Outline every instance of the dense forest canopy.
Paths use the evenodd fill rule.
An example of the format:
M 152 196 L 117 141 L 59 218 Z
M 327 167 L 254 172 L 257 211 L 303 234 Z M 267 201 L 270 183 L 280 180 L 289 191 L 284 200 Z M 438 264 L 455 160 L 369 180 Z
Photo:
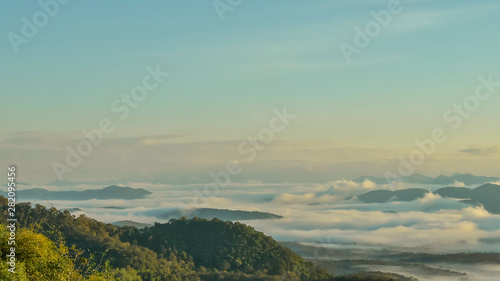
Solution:
M 103 223 L 83 215 L 76 217 L 66 210 L 62 211 L 40 205 L 33 206 L 29 203 L 20 203 L 15 206 L 18 220 L 17 255 L 18 261 L 15 274 L 9 273 L 5 262 L 0 263 L 0 276 L 2 280 L 51 280 L 149 280 L 153 281 L 166 280 L 227 280 L 396 280 L 382 275 L 335 277 L 316 265 L 305 260 L 270 237 L 242 223 L 225 221 L 216 219 L 208 220 L 198 218 L 171 220 L 167 223 L 154 225 L 143 229 L 128 226 L 120 227 Z M 0 254 L 4 257 L 9 250 L 7 242 L 7 231 L 4 223 L 7 218 L 7 201 L 5 197 L 0 196 L 2 226 L 0 228 L 0 236 L 3 240 L 0 246 Z

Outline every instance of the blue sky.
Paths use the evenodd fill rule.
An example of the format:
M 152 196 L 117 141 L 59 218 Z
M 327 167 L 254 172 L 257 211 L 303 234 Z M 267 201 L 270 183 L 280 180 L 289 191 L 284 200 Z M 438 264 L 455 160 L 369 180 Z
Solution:
M 15 53 L 8 39 L 8 33 L 21 34 L 23 16 L 29 19 L 42 8 L 34 1 L 3 2 L 0 11 L 0 64 L 2 108 L 0 125 L 3 142 L 18 136 L 43 136 L 45 143 L 13 148 L 4 144 L 0 154 L 26 164 L 38 159 L 27 159 L 30 151 L 40 149 L 39 174 L 47 170 L 43 163 L 59 158 L 64 149 L 56 140 L 69 142 L 81 138 L 80 130 L 95 128 L 101 118 L 114 115 L 109 109 L 111 102 L 141 82 L 147 66 L 159 65 L 172 75 L 120 124 L 110 139 L 142 138 L 183 133 L 175 142 L 192 143 L 215 142 L 224 150 L 224 142 L 243 140 L 267 124 L 274 108 L 286 106 L 299 117 L 277 139 L 301 144 L 295 148 L 300 151 L 305 144 L 315 150 L 322 151 L 313 144 L 326 143 L 333 149 L 354 151 L 364 156 L 343 158 L 332 152 L 320 153 L 321 157 L 311 157 L 315 152 L 305 150 L 292 156 L 271 150 L 265 157 L 281 161 L 304 161 L 314 170 L 318 161 L 328 166 L 343 163 L 374 163 L 381 158 L 396 158 L 398 154 L 414 149 L 414 139 L 427 137 L 435 127 L 450 127 L 443 122 L 443 112 L 473 93 L 480 76 L 496 75 L 500 81 L 498 52 L 500 45 L 498 12 L 500 5 L 495 1 L 401 1 L 404 11 L 393 16 L 390 24 L 348 64 L 338 46 L 342 41 L 352 44 L 356 26 L 362 28 L 373 19 L 370 12 L 386 9 L 388 1 L 244 1 L 220 20 L 211 1 L 72 1 L 60 8 L 59 12 Z M 479 107 L 460 129 L 450 134 L 449 141 L 435 154 L 441 164 L 421 168 L 430 173 L 453 170 L 498 173 L 490 166 L 499 164 L 498 149 L 500 134 L 497 122 L 500 97 L 494 95 Z M 338 170 L 337 176 L 382 172 L 367 164 L 363 170 Z M 484 167 L 449 166 L 444 159 L 480 162 Z M 491 152 L 480 157 L 459 152 L 471 147 Z M 207 156 L 207 162 L 225 162 L 225 158 Z M 72 174 L 81 178 L 88 176 L 90 168 Z M 111 157 L 113 149 L 100 148 Z M 176 158 L 169 158 L 170 163 L 182 161 Z M 141 148 L 133 146 L 122 150 L 136 150 Z M 147 164 L 148 157 L 140 161 Z

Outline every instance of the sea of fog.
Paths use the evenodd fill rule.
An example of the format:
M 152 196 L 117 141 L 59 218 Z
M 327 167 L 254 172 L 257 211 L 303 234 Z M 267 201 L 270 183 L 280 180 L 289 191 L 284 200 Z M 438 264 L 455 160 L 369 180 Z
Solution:
M 283 219 L 247 220 L 241 222 L 250 225 L 281 242 L 300 242 L 304 245 L 320 248 L 349 249 L 351 257 L 362 259 L 384 251 L 438 254 L 468 252 L 500 252 L 500 215 L 491 214 L 481 206 L 471 206 L 452 199 L 443 198 L 431 193 L 420 199 L 408 202 L 364 203 L 358 200 L 356 196 L 372 190 L 389 188 L 369 182 L 359 183 L 343 180 L 321 184 L 268 184 L 256 182 L 242 183 L 232 183 L 223 188 L 207 190 L 204 195 L 204 185 L 169 185 L 132 182 L 127 185 L 134 188 L 143 188 L 153 193 L 141 199 L 128 200 L 46 201 L 40 198 L 37 203 L 62 209 L 67 208 L 79 208 L 75 215 L 83 214 L 101 221 L 109 223 L 126 220 L 149 224 L 167 221 L 147 214 L 177 208 L 185 209 L 206 208 L 267 212 L 283 216 Z M 498 280 L 496 276 L 500 276 L 500 265 L 461 265 L 445 264 L 438 266 L 468 274 L 463 276 L 441 276 L 441 279 L 433 279 L 432 274 L 421 274 L 414 269 L 396 265 L 362 265 L 359 269 L 396 272 L 426 280 Z M 81 185 L 68 188 L 49 186 L 36 186 L 52 190 L 76 190 L 102 188 L 104 186 Z M 423 188 L 433 191 L 443 186 L 415 185 L 404 185 L 397 188 Z M 323 258 L 319 254 L 308 258 Z M 326 258 L 336 259 L 335 254 Z

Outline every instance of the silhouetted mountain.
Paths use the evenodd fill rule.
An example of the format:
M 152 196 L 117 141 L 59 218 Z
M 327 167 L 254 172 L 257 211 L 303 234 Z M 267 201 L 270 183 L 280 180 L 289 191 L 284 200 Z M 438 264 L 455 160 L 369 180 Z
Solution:
M 22 182 L 16 182 L 16 186 L 32 186 L 31 184 Z M 7 187 L 9 185 L 6 183 L 1 186 L 3 186 Z
M 470 174 L 460 174 L 456 173 L 450 176 L 441 175 L 435 178 L 433 178 L 420 174 L 415 174 L 405 177 L 401 177 L 401 180 L 408 183 L 421 184 L 448 185 L 454 184 L 456 182 L 461 182 L 467 185 L 472 185 L 481 184 L 499 181 L 500 178 L 496 177 L 477 176 Z M 377 184 L 388 184 L 388 180 L 386 178 L 370 176 L 363 176 L 353 180 L 354 182 L 361 183 L 365 181 L 365 180 L 369 180 Z
M 448 187 L 437 190 L 435 193 L 443 197 L 453 198 L 460 199 L 469 199 L 460 202 L 469 204 L 478 205 L 483 205 L 486 210 L 491 213 L 496 214 L 500 214 L 500 205 L 497 203 L 500 202 L 500 185 L 492 184 L 485 184 L 474 189 L 453 187 Z
M 51 200 L 85 200 L 96 199 L 100 200 L 107 199 L 123 199 L 128 200 L 144 198 L 147 195 L 152 193 L 144 189 L 136 189 L 129 187 L 113 186 L 109 186 L 102 189 L 92 189 L 80 191 L 51 191 L 40 188 L 21 190 L 18 191 L 18 197 L 20 201 L 25 201 L 32 200 L 42 197 Z
M 83 211 L 82 209 L 78 208 L 66 208 L 68 209 L 64 209 L 72 213 L 75 212 L 79 212 Z
M 467 174 L 460 174 L 456 173 L 451 176 L 446 176 L 442 175 L 433 180 L 430 184 L 443 185 L 450 185 L 455 183 L 456 182 L 461 182 L 468 186 L 469 185 L 481 184 L 493 182 L 500 180 L 500 178 L 496 177 L 492 177 L 476 176 L 469 173 Z
M 473 204 L 482 204 L 487 211 L 494 214 L 500 214 L 500 185 L 492 184 L 486 184 L 476 188 L 472 190 L 472 195 L 471 200 Z
M 420 174 L 417 173 L 406 177 L 404 177 L 405 181 L 409 183 L 423 183 L 423 184 L 431 182 L 433 179 L 433 178 Z
M 418 174 L 414 174 L 407 177 L 401 177 L 402 180 L 409 183 L 423 184 L 430 183 L 434 179 L 421 174 L 416 173 Z M 354 182 L 361 183 L 365 181 L 365 180 L 369 180 L 377 184 L 389 184 L 388 179 L 380 177 L 368 176 L 363 176 L 353 180 Z
M 473 253 L 464 252 L 460 253 L 444 254 L 418 253 L 404 252 L 403 253 L 387 255 L 382 255 L 374 257 L 375 259 L 388 260 L 397 260 L 401 262 L 420 263 L 451 263 L 472 264 L 476 264 L 480 263 L 487 264 L 500 264 L 500 253 L 487 253 L 471 252 Z
M 164 209 L 147 211 L 143 214 L 157 217 L 163 219 L 176 219 L 184 217 L 189 218 L 194 218 L 211 219 L 215 218 L 223 220 L 233 221 L 246 220 L 278 219 L 284 218 L 281 216 L 266 212 L 234 210 L 220 209 L 207 208 L 203 208 L 188 210 L 182 210 L 178 208 L 170 209 Z
M 357 196 L 360 200 L 366 203 L 382 203 L 387 201 L 393 197 L 394 197 L 394 193 L 392 191 L 384 190 L 375 190 L 364 194 Z
M 431 182 L 431 184 L 442 185 L 454 184 L 452 183 L 456 182 L 450 177 L 442 175 L 440 175 Z
M 62 180 L 55 180 L 45 184 L 49 186 L 69 187 L 73 187 L 81 185 L 105 186 L 115 185 L 120 184 L 120 185 L 124 185 L 128 184 L 131 180 L 112 180 L 92 181 L 85 181 L 73 182 Z
M 401 177 L 401 178 L 404 182 L 420 184 L 430 183 L 434 179 L 421 174 L 414 174 L 407 177 Z M 363 176 L 353 180 L 354 182 L 361 183 L 365 181 L 365 180 L 369 180 L 377 184 L 386 184 L 388 183 L 388 179 L 381 177 L 367 176 Z
M 495 214 L 500 214 L 500 185 L 492 184 L 485 184 L 474 189 L 462 187 L 447 187 L 439 189 L 434 192 L 442 197 L 457 199 L 467 199 L 460 201 L 461 203 L 476 205 L 483 205 L 488 212 Z M 382 203 L 393 199 L 396 201 L 412 201 L 423 197 L 430 192 L 424 189 L 411 188 L 413 189 L 397 190 L 399 191 L 378 190 L 372 191 L 358 196 L 358 199 L 366 203 Z
M 436 190 L 434 193 L 440 195 L 441 197 L 445 197 L 461 199 L 470 199 L 472 196 L 472 189 L 464 187 L 447 187 Z
M 120 210 L 127 209 L 126 207 L 116 206 L 106 206 L 101 208 L 108 209 L 113 209 Z
M 424 189 L 414 188 L 410 188 L 412 189 L 409 189 L 394 191 L 394 195 L 396 196 L 396 200 L 399 201 L 411 201 L 419 199 L 425 197 L 425 195 L 430 192 L 429 191 Z
M 398 190 L 399 191 L 379 190 L 371 191 L 367 193 L 357 196 L 360 200 L 366 203 L 382 203 L 394 198 L 395 201 L 411 201 L 416 200 L 425 196 L 425 194 L 430 192 L 424 189 L 414 188 L 410 188 L 412 189 Z
M 116 226 L 122 227 L 126 226 L 131 227 L 143 228 L 151 226 L 151 224 L 135 222 L 136 221 L 127 220 L 123 220 L 125 221 L 119 221 L 111 223 Z

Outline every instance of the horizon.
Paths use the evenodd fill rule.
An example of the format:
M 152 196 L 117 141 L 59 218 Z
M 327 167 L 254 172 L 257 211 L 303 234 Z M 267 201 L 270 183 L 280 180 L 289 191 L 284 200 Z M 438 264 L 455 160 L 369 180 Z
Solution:
M 101 3 L 91 22 L 86 20 L 95 2 L 68 1 L 52 17 L 29 38 L 25 36 L 33 22 L 32 16 L 43 7 L 31 2 L 7 3 L 0 32 L 6 35 L 1 42 L 0 68 L 4 74 L 3 99 L 6 106 L 2 111 L 0 151 L 2 165 L 23 164 L 25 181 L 48 182 L 56 179 L 77 180 L 102 180 L 134 176 L 163 180 L 170 177 L 188 181 L 225 168 L 227 161 L 238 161 L 244 170 L 241 180 L 267 181 L 269 177 L 281 177 L 285 182 L 300 179 L 324 181 L 358 177 L 366 174 L 383 176 L 386 171 L 398 175 L 398 166 L 416 151 L 424 153 L 415 156 L 415 172 L 434 176 L 459 172 L 498 176 L 500 163 L 500 130 L 493 130 L 500 101 L 497 88 L 500 77 L 496 62 L 489 57 L 500 47 L 500 40 L 493 35 L 499 4 L 493 1 L 477 3 L 456 0 L 453 7 L 429 1 L 401 2 L 376 36 L 370 37 L 368 45 L 345 57 L 345 46 L 355 47 L 366 38 L 358 32 L 377 19 L 382 26 L 387 1 L 336 2 L 320 1 L 312 3 L 291 1 L 285 10 L 277 3 L 247 2 L 222 12 L 209 3 L 196 4 L 152 1 L 148 5 L 122 1 L 120 13 L 113 13 L 113 5 Z M 73 166 L 66 160 L 83 140 L 91 143 L 90 154 Z M 274 124 L 276 132 L 265 131 L 277 112 L 294 117 Z M 482 51 L 471 56 L 463 56 L 480 42 Z M 145 94 L 139 92 L 144 79 L 149 83 Z M 174 15 L 168 11 L 189 12 L 189 17 Z M 254 148 L 256 156 L 249 162 L 250 150 Z M 262 140 L 252 145 L 248 137 Z
M 363 180 L 375 185 L 379 188 L 391 188 L 391 183 L 395 183 L 399 182 L 402 184 L 443 185 L 447 184 L 427 182 L 425 180 L 414 182 L 407 182 L 407 178 L 411 178 L 416 176 L 431 180 L 436 180 L 440 178 L 452 179 L 457 176 L 470 176 L 475 179 L 478 178 L 493 178 L 500 179 L 500 177 L 485 175 L 475 175 L 471 173 L 467 173 L 439 174 L 434 177 L 418 173 L 415 173 L 407 177 L 401 177 L 400 179 L 386 178 L 384 176 L 364 175 L 354 178 L 339 178 L 321 182 L 278 182 L 274 181 L 264 182 L 252 180 L 242 181 L 229 181 L 228 184 L 276 184 L 280 183 L 287 184 L 299 184 L 303 183 L 316 184 L 327 184 L 331 182 L 341 181 L 354 182 L 359 183 Z M 18 182 L 18 186 L 28 186 L 65 187 L 85 185 L 119 186 L 132 185 L 135 183 L 144 184 L 186 185 L 191 185 L 195 184 L 202 185 L 207 183 L 207 181 L 214 181 L 214 178 L 204 179 L 197 181 L 188 182 L 162 181 L 151 179 L 124 178 L 120 179 L 111 179 L 92 181 L 76 181 L 56 180 L 49 182 L 35 183 L 31 182 Z M 455 181 L 447 185 L 458 185 L 466 187 L 479 184 L 465 184 L 465 183 L 455 179 Z M 383 180 L 383 183 L 371 181 L 372 179 Z M 490 182 L 483 182 L 486 183 L 499 183 L 496 181 L 492 181 Z M 403 188 L 405 185 L 401 185 L 397 188 Z
M 23 0 L 0 3 L 0 87 L 2 100 L 0 114 L 0 165 L 8 169 L 0 174 L 0 279 L 53 281 L 92 280 L 279 281 L 389 281 L 498 281 L 500 272 L 500 72 L 499 2 L 494 0 L 475 1 L 383 0 L 292 0 L 130 1 Z

